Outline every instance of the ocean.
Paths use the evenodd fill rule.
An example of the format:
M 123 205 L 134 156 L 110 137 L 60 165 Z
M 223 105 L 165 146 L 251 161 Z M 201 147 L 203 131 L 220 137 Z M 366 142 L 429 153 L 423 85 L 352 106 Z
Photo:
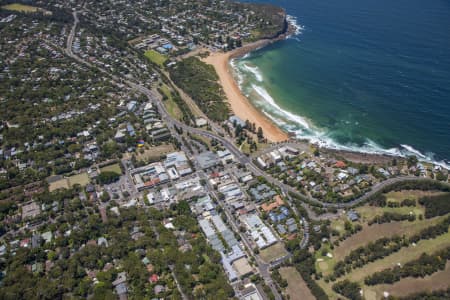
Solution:
M 382 153 L 406 156 L 413 154 L 425 161 L 433 161 L 449 168 L 450 162 L 450 0 L 399 0 L 395 1 L 383 0 L 269 0 L 268 2 L 285 8 L 291 20 L 297 27 L 297 33 L 289 38 L 248 54 L 243 58 L 231 62 L 234 75 L 243 93 L 258 108 L 283 129 L 295 133 L 298 138 L 306 139 L 325 147 L 373 153 Z

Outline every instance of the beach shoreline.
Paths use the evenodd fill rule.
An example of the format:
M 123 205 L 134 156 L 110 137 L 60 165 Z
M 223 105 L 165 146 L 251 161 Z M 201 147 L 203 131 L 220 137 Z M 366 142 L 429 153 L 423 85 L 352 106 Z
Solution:
M 242 92 L 232 73 L 230 60 L 242 58 L 247 54 L 267 46 L 278 41 L 285 39 L 295 32 L 295 28 L 290 24 L 286 32 L 279 35 L 271 39 L 264 39 L 251 43 L 247 44 L 242 47 L 229 52 L 215 52 L 211 53 L 206 57 L 201 60 L 213 66 L 218 74 L 220 83 L 225 93 L 228 102 L 233 113 L 244 121 L 248 120 L 263 129 L 264 136 L 269 142 L 276 143 L 292 140 L 292 136 L 281 128 L 264 114 L 263 112 L 256 108 Z M 404 155 L 380 153 L 372 153 L 354 150 L 337 149 L 319 146 L 308 140 L 307 144 L 316 147 L 321 148 L 324 152 L 333 153 L 354 162 L 373 163 L 382 161 L 386 162 L 395 158 L 401 160 L 406 159 Z M 421 161 L 429 163 L 436 164 L 448 169 L 447 164 L 426 159 L 421 159 Z M 299 143 L 300 139 L 294 138 Z
M 247 120 L 262 128 L 265 138 L 271 142 L 281 142 L 289 139 L 289 134 L 283 130 L 254 106 L 245 95 L 243 95 L 232 73 L 230 63 L 231 59 L 238 59 L 251 52 L 264 47 L 275 42 L 287 38 L 289 31 L 272 39 L 264 39 L 244 45 L 244 46 L 229 52 L 218 52 L 210 53 L 208 57 L 202 59 L 204 62 L 213 66 L 218 74 L 220 83 L 225 93 L 227 100 L 234 115 L 245 121 Z

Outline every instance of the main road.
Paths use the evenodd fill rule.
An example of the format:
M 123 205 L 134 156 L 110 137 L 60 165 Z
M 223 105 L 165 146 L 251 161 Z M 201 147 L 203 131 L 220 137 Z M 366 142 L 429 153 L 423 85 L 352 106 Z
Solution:
M 307 202 L 318 204 L 326 208 L 349 208 L 359 204 L 365 201 L 370 197 L 387 186 L 400 182 L 418 180 L 425 180 L 425 178 L 409 177 L 402 177 L 392 178 L 375 185 L 370 192 L 352 201 L 344 203 L 327 203 L 303 194 L 294 188 L 281 182 L 262 170 L 247 156 L 242 153 L 236 146 L 232 140 L 218 133 L 198 128 L 192 127 L 171 117 L 164 106 L 160 94 L 144 86 L 127 79 L 120 78 L 114 75 L 110 75 L 107 71 L 84 60 L 73 53 L 72 49 L 76 28 L 79 22 L 77 11 L 73 12 L 74 23 L 69 34 L 65 50 L 66 54 L 77 61 L 111 76 L 115 81 L 125 83 L 132 88 L 147 96 L 150 101 L 156 105 L 161 116 L 168 126 L 171 131 L 176 133 L 175 126 L 182 129 L 187 132 L 198 135 L 221 142 L 225 148 L 229 150 L 240 164 L 244 165 L 255 175 L 264 177 L 268 181 L 278 186 L 288 199 L 288 203 L 298 216 L 298 212 L 290 198 L 289 193 L 296 195 Z M 256 261 L 261 275 L 272 291 L 278 300 L 280 296 L 270 277 L 269 268 L 275 265 L 265 264 L 256 257 Z M 306 219 L 302 218 L 305 230 L 304 237 L 300 246 L 304 248 L 307 246 L 309 238 L 309 225 Z M 233 228 L 239 232 L 239 230 L 234 222 L 232 222 Z M 218 131 L 217 126 L 211 126 L 216 131 Z M 248 249 L 253 252 L 249 245 L 246 243 Z M 228 219 L 233 220 L 232 216 L 228 215 Z M 248 242 L 244 236 L 243 239 L 244 243 Z M 225 207 L 226 214 L 230 214 Z
M 238 150 L 231 141 L 211 132 L 189 126 L 171 117 L 162 103 L 161 95 L 143 86 L 129 80 L 123 80 L 114 75 L 110 76 L 116 81 L 125 83 L 134 89 L 144 94 L 152 103 L 156 105 L 163 121 L 168 125 L 171 131 L 176 135 L 179 135 L 173 126 L 176 126 L 192 134 L 197 134 L 202 136 L 220 141 L 241 163 L 246 164 L 251 163 L 250 159 Z M 269 287 L 274 295 L 276 300 L 281 300 L 282 298 L 271 278 L 269 270 L 271 265 L 263 262 L 256 256 L 254 255 L 249 243 L 244 235 L 243 240 L 247 248 L 255 258 L 257 263 L 259 272 L 265 282 Z M 103 73 L 109 74 L 107 71 L 84 60 L 73 53 L 72 49 L 73 41 L 79 20 L 77 15 L 77 11 L 73 11 L 74 23 L 68 36 L 65 53 L 72 58 L 90 67 L 96 68 Z M 228 217 L 232 222 L 233 229 L 240 234 L 239 230 L 228 210 L 224 207 L 223 207 Z M 176 277 L 174 276 L 178 288 L 182 294 L 181 288 L 178 283 Z M 217 130 L 216 126 L 211 127 Z
M 158 93 L 132 81 L 120 78 L 114 75 L 110 75 L 107 71 L 84 60 L 72 52 L 72 45 L 76 29 L 79 22 L 77 11 L 73 11 L 74 23 L 69 34 L 65 51 L 67 55 L 88 66 L 96 68 L 102 72 L 107 74 L 117 81 L 125 83 L 134 89 L 146 95 L 157 107 L 163 119 L 172 130 L 174 125 L 189 133 L 199 135 L 208 138 L 217 140 L 234 155 L 238 162 L 245 166 L 256 175 L 264 177 L 268 181 L 280 187 L 286 194 L 291 193 L 308 202 L 316 204 L 326 208 L 350 208 L 359 204 L 365 201 L 374 194 L 388 186 L 399 182 L 421 180 L 428 180 L 430 179 L 409 176 L 392 178 L 384 181 L 372 187 L 372 190 L 360 197 L 352 201 L 343 203 L 330 203 L 322 201 L 301 193 L 296 189 L 281 182 L 262 170 L 247 156 L 242 153 L 230 139 L 217 133 L 198 128 L 192 127 L 171 117 L 162 103 L 161 97 Z

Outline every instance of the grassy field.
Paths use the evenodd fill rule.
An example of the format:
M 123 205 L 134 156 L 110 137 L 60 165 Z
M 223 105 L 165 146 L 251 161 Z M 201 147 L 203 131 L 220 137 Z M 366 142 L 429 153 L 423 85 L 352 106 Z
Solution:
M 387 201 L 396 202 L 400 202 L 405 199 L 417 200 L 425 196 L 429 196 L 439 194 L 442 192 L 429 191 L 413 190 L 404 190 L 402 191 L 393 191 L 386 194 Z
M 416 246 L 411 246 L 407 248 L 403 248 L 396 252 L 384 258 L 368 264 L 361 268 L 356 269 L 344 276 L 337 279 L 337 282 L 347 279 L 353 282 L 358 282 L 363 290 L 365 300 L 374 300 L 383 299 L 383 292 L 386 291 L 393 295 L 402 296 L 413 293 L 429 290 L 436 290 L 445 288 L 450 285 L 450 267 L 448 262 L 445 270 L 437 272 L 432 275 L 422 279 L 418 278 L 405 278 L 395 284 L 389 285 L 366 286 L 363 281 L 366 276 L 395 266 L 399 263 L 403 265 L 409 261 L 416 259 L 423 253 L 431 253 L 450 246 L 450 232 L 434 239 L 419 241 Z M 342 298 L 335 293 L 331 288 L 334 282 L 326 283 L 323 279 L 316 282 L 324 289 L 330 299 L 338 299 Z
M 314 300 L 315 298 L 310 291 L 305 282 L 298 272 L 294 267 L 283 267 L 285 268 L 280 268 L 279 273 L 283 279 L 287 280 L 288 284 L 287 289 L 286 287 L 286 292 L 289 296 L 291 300 Z
M 365 205 L 355 209 L 361 217 L 362 222 L 363 221 L 368 221 L 372 219 L 376 216 L 381 216 L 383 213 L 388 212 L 393 212 L 401 214 L 408 214 L 412 212 L 413 213 L 417 216 L 421 214 L 424 214 L 424 209 L 421 205 L 414 207 L 400 207 L 396 208 L 384 207 L 377 207 L 366 205 Z
M 353 250 L 359 247 L 367 244 L 372 241 L 374 241 L 383 237 L 391 237 L 395 235 L 403 235 L 410 236 L 425 228 L 436 224 L 445 217 L 437 217 L 432 219 L 422 220 L 423 221 L 417 220 L 413 222 L 406 221 L 386 223 L 382 224 L 364 225 L 363 230 L 351 236 L 339 244 L 339 246 L 335 248 L 333 252 L 337 260 L 341 260 Z
M 250 145 L 246 142 L 248 141 L 244 141 L 240 147 L 240 149 L 243 153 L 248 154 L 253 154 L 250 151 Z M 265 143 L 258 143 L 257 141 L 257 151 L 262 150 L 263 150 L 268 147 L 269 147 L 269 144 Z M 253 153 L 255 153 L 254 151 Z
M 118 174 L 122 174 L 122 171 L 119 164 L 117 163 L 115 164 L 111 164 L 113 165 L 106 166 L 100 169 L 101 172 L 113 172 Z
M 159 53 L 154 50 L 149 50 L 144 53 L 144 54 L 149 60 L 158 65 L 162 67 L 165 62 L 167 59 L 167 57 Z
M 366 276 L 400 264 L 404 264 L 419 257 L 423 253 L 431 253 L 450 246 L 450 232 L 430 240 L 421 240 L 417 244 L 402 249 L 382 259 L 377 260 L 362 267 L 353 270 L 349 273 L 337 279 L 338 282 L 346 279 L 360 284 L 363 290 L 364 299 L 375 300 L 382 299 L 385 291 L 395 296 L 402 296 L 427 290 L 443 289 L 450 285 L 450 268 L 448 264 L 445 271 L 438 272 L 424 279 L 406 278 L 392 285 L 365 286 L 363 281 Z M 391 237 L 395 235 L 411 236 L 442 221 L 446 216 L 437 217 L 425 220 L 416 219 L 412 222 L 406 221 L 367 225 L 367 221 L 371 220 L 377 215 L 381 215 L 386 212 L 394 212 L 402 214 L 414 213 L 417 217 L 424 214 L 424 207 L 417 203 L 416 207 L 400 207 L 396 208 L 384 207 L 377 207 L 366 205 L 355 209 L 360 214 L 363 230 L 351 236 L 339 244 L 332 252 L 332 258 L 322 256 L 322 248 L 315 253 L 317 271 L 321 272 L 325 275 L 329 275 L 337 261 L 341 261 L 353 250 L 383 237 Z M 405 199 L 417 200 L 422 197 L 441 193 L 436 191 L 423 191 L 407 190 L 409 191 L 390 192 L 386 194 L 387 201 L 399 203 Z M 341 298 L 331 288 L 334 282 L 327 283 L 323 280 L 316 281 L 324 290 L 331 299 Z M 344 233 L 345 216 L 331 222 L 331 229 Z
M 162 155 L 166 155 L 168 153 L 175 151 L 175 150 L 172 144 L 164 144 L 157 146 L 144 150 L 144 153 L 140 153 L 139 150 L 136 155 L 136 159 L 140 161 L 147 161 L 155 159 L 159 159 Z M 126 155 L 127 158 L 131 158 L 131 155 L 127 154 Z
M 339 295 L 331 289 L 332 284 L 330 284 L 326 283 L 323 279 L 320 280 L 316 281 L 318 285 L 322 288 L 329 298 L 329 299 L 334 300 L 339 300 L 343 299 L 343 297 Z
M 378 299 L 382 297 L 384 291 L 388 292 L 391 296 L 403 296 L 420 292 L 426 290 L 432 291 L 435 290 L 442 290 L 447 289 L 450 285 L 450 262 L 447 262 L 445 270 L 437 272 L 429 276 L 422 278 L 415 278 L 411 277 L 405 278 L 395 283 L 390 285 L 386 284 L 379 285 L 372 287 L 367 287 L 366 290 L 375 292 Z
M 387 268 L 393 267 L 399 263 L 404 264 L 409 261 L 416 259 L 423 253 L 430 253 L 435 252 L 446 247 L 450 246 L 450 232 L 433 239 L 427 240 L 422 240 L 418 242 L 416 246 L 412 246 L 405 248 L 400 249 L 399 251 L 388 256 L 384 258 L 368 264 L 361 268 L 355 270 L 349 274 L 344 277 L 352 281 L 361 282 L 366 276 L 375 272 L 381 271 Z
M 315 253 L 315 259 L 316 263 L 315 264 L 316 270 L 320 271 L 321 272 L 325 275 L 329 275 L 333 270 L 334 266 L 336 263 L 336 259 L 334 256 L 333 252 L 330 248 L 328 244 L 323 244 L 321 248 L 318 252 L 317 250 Z M 326 256 L 322 256 L 322 252 L 325 250 L 327 252 L 332 254 L 332 257 Z
M 23 4 L 15 3 L 14 4 L 10 4 L 2 6 L 3 9 L 13 11 L 28 13 L 31 13 L 40 11 L 44 13 L 45 14 L 49 14 L 52 12 L 43 9 L 41 8 Z
M 400 207 L 396 208 L 384 207 L 378 207 L 366 205 L 357 208 L 356 211 L 360 214 L 362 221 L 367 221 L 373 218 L 378 215 L 381 215 L 385 212 L 394 212 L 403 214 L 407 214 L 411 212 L 417 216 L 424 213 L 424 207 L 417 203 L 416 207 Z M 386 194 L 386 198 L 388 202 L 395 202 L 399 203 L 405 199 L 417 200 L 422 197 L 441 194 L 441 192 L 435 191 L 406 190 L 402 191 L 396 191 L 390 192 Z
M 182 112 L 175 101 L 173 100 L 172 95 L 168 87 L 165 84 L 160 88 L 167 97 L 167 100 L 164 101 L 164 104 L 168 112 L 171 116 L 172 117 L 180 121 L 183 115 L 183 113 Z
M 337 231 L 341 234 L 345 233 L 345 222 L 344 218 L 338 218 L 340 219 L 336 219 L 332 220 L 330 226 L 332 227 L 330 228 Z
M 203 143 L 206 143 L 211 150 L 212 145 L 211 147 L 211 140 L 205 137 L 199 135 L 193 134 L 191 134 L 191 137 L 196 140 L 199 141 L 203 141 Z
M 63 178 L 63 179 L 53 182 L 49 184 L 49 191 L 52 192 L 58 189 L 62 189 L 63 188 L 68 189 L 69 187 L 69 182 L 67 178 Z
M 69 183 L 70 187 L 72 187 L 76 184 L 78 184 L 82 186 L 86 186 L 89 182 L 90 180 L 88 175 L 86 172 L 71 176 L 67 179 Z
M 284 256 L 287 255 L 287 251 L 285 249 L 283 244 L 281 243 L 277 243 L 275 244 L 270 246 L 260 251 L 260 255 L 261 259 L 268 263 Z

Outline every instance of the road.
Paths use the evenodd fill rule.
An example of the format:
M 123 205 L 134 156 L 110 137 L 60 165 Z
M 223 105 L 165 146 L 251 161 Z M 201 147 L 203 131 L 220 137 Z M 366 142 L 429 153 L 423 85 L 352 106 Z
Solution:
M 262 176 L 268 181 L 278 186 L 284 191 L 290 192 L 308 201 L 322 206 L 326 208 L 349 208 L 359 204 L 365 201 L 374 194 L 385 187 L 398 182 L 417 180 L 428 180 L 430 179 L 410 176 L 392 178 L 373 186 L 371 191 L 352 201 L 344 203 L 327 203 L 303 194 L 294 188 L 285 184 L 274 178 L 259 168 L 249 157 L 244 154 L 237 148 L 232 140 L 217 133 L 198 128 L 194 128 L 171 117 L 162 103 L 161 97 L 158 93 L 132 81 L 111 75 L 105 70 L 99 67 L 95 66 L 75 55 L 72 51 L 72 45 L 75 33 L 79 21 L 76 10 L 74 13 L 73 11 L 74 23 L 67 40 L 67 45 L 65 51 L 67 55 L 86 65 L 96 68 L 102 72 L 107 74 L 117 81 L 125 83 L 134 89 L 145 95 L 157 106 L 162 118 L 168 125 L 171 130 L 175 125 L 187 132 L 219 141 L 234 155 L 238 162 L 245 166 L 257 176 Z M 216 125 L 211 127 L 215 129 Z
M 264 281 L 267 286 L 269 286 L 272 292 L 277 300 L 282 299 L 281 295 L 279 294 L 274 282 L 271 277 L 270 268 L 271 270 L 272 265 L 261 260 L 259 256 L 254 253 L 251 243 L 245 233 L 241 232 L 237 223 L 232 213 L 224 201 L 220 199 L 214 189 L 210 184 L 206 175 L 203 171 L 200 171 L 200 176 L 207 181 L 208 191 L 211 195 L 212 194 L 217 201 L 227 217 L 229 221 L 234 232 L 238 234 L 241 238 L 241 240 L 247 249 L 247 251 L 255 260 L 260 275 Z M 283 257 L 280 263 L 291 257 L 290 253 L 288 256 Z
M 237 149 L 232 142 L 218 135 L 211 132 L 189 126 L 171 117 L 162 103 L 162 100 L 160 95 L 145 87 L 129 80 L 123 80 L 115 76 L 110 76 L 117 81 L 125 83 L 132 88 L 147 96 L 147 97 L 152 103 L 156 105 L 163 121 L 167 124 L 172 133 L 182 142 L 177 132 L 174 127 L 175 125 L 189 133 L 203 136 L 212 139 L 216 139 L 222 142 L 227 149 L 242 163 L 246 164 L 251 163 L 251 160 Z M 100 71 L 109 75 L 107 71 L 99 67 L 93 65 L 74 54 L 72 50 L 72 45 L 76 30 L 79 20 L 77 15 L 77 11 L 73 11 L 74 23 L 69 34 L 65 51 L 66 54 L 79 62 L 91 67 L 95 67 Z M 259 272 L 267 285 L 268 285 L 277 300 L 281 300 L 282 298 L 277 289 L 270 275 L 270 264 L 264 263 L 256 256 L 254 256 L 257 263 Z M 224 210 L 227 214 L 227 216 L 232 222 L 234 231 L 240 234 L 239 229 L 236 224 L 229 211 L 225 208 Z M 253 251 L 245 237 L 243 240 L 249 250 L 253 255 Z M 211 127 L 215 129 L 216 125 Z
M 188 299 L 186 295 L 184 294 L 177 278 L 174 272 L 174 267 L 173 265 L 169 265 L 169 267 L 171 271 L 172 277 L 173 277 L 176 284 L 177 288 L 180 293 L 183 300 L 187 300 Z
M 77 61 L 88 66 L 97 68 L 98 70 L 111 76 L 115 81 L 124 83 L 145 95 L 152 103 L 156 105 L 163 121 L 167 124 L 172 133 L 178 138 L 180 137 L 174 128 L 174 126 L 181 128 L 186 132 L 217 140 L 234 155 L 235 159 L 241 164 L 246 166 L 254 175 L 264 177 L 267 181 L 272 183 L 279 187 L 287 197 L 291 193 L 309 202 L 318 204 L 326 208 L 349 208 L 359 204 L 365 201 L 374 194 L 386 187 L 397 182 L 417 180 L 425 180 L 425 178 L 409 177 L 399 177 L 386 180 L 374 186 L 371 191 L 360 197 L 352 201 L 344 203 L 327 203 L 300 193 L 294 188 L 284 184 L 262 170 L 247 156 L 242 153 L 235 145 L 233 141 L 219 133 L 214 132 L 192 127 L 175 119 L 170 116 L 162 102 L 161 95 L 150 89 L 127 79 L 123 79 L 109 73 L 105 70 L 86 61 L 74 54 L 72 50 L 73 41 L 79 20 L 76 10 L 73 13 L 74 22 L 67 40 L 65 53 Z M 271 289 L 277 300 L 281 298 L 270 276 L 270 267 L 272 266 L 261 261 L 255 255 L 259 271 L 266 283 Z M 304 225 L 304 238 L 300 246 L 304 249 L 307 245 L 309 240 L 309 225 L 306 219 L 303 218 Z M 229 218 L 232 222 L 234 228 L 239 234 L 239 229 L 236 225 L 230 213 L 225 206 L 224 210 Z M 288 203 L 298 216 L 298 213 L 290 199 Z M 219 131 L 216 126 L 212 126 L 212 130 Z M 243 237 L 244 244 L 249 242 Z M 249 251 L 253 251 L 247 244 Z M 302 204 L 307 207 L 306 203 Z M 209 123 L 217 125 L 212 122 Z

